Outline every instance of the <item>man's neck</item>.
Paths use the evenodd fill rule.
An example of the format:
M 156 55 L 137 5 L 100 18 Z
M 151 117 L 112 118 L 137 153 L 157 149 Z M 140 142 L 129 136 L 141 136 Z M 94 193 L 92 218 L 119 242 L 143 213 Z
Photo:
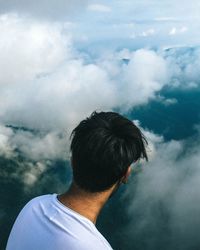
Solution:
M 80 188 L 73 182 L 67 192 L 58 196 L 58 200 L 66 206 L 87 218 L 95 224 L 98 216 L 101 210 L 106 202 L 109 198 L 113 191 L 115 187 L 114 186 L 106 191 L 97 193 L 93 193 L 87 192 Z

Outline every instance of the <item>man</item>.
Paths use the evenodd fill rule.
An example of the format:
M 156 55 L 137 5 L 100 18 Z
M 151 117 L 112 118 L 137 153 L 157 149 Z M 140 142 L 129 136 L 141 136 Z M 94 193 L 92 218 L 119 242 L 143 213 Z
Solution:
M 69 190 L 65 193 L 60 195 L 54 194 L 45 195 L 34 198 L 25 206 L 18 216 L 10 234 L 6 250 L 95 250 L 112 249 L 110 245 L 97 229 L 95 225 L 98 216 L 104 205 L 119 187 L 121 183 L 126 183 L 131 171 L 130 165 L 141 158 L 147 159 L 145 145 L 147 142 L 140 130 L 133 122 L 115 112 L 93 112 L 90 117 L 82 121 L 73 131 L 71 137 L 71 162 L 73 173 L 73 179 Z

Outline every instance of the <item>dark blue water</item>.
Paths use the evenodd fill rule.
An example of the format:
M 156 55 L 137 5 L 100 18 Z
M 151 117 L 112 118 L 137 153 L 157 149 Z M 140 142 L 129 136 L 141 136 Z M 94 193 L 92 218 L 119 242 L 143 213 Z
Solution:
M 141 122 L 141 126 L 164 136 L 165 140 L 175 139 L 176 140 L 184 139 L 193 135 L 197 132 L 194 126 L 199 123 L 200 119 L 200 89 L 195 89 L 187 90 L 189 89 L 181 90 L 167 88 L 162 90 L 159 94 L 167 98 L 175 98 L 177 101 L 177 103 L 167 106 L 160 102 L 155 100 L 151 101 L 148 105 L 140 106 L 133 109 L 127 114 L 130 118 L 139 120 Z

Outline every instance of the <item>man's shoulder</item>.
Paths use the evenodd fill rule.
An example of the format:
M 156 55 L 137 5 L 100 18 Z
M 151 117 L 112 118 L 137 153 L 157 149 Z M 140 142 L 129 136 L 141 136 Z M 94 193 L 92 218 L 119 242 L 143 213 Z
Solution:
M 94 224 L 87 219 L 61 204 L 56 198 L 56 194 L 49 194 L 35 197 L 28 202 L 21 211 L 16 221 L 11 234 L 9 246 L 15 244 L 15 243 L 19 245 L 19 247 L 14 249 L 32 249 L 30 248 L 21 248 L 22 243 L 29 246 L 40 244 L 40 247 L 33 249 L 42 249 L 41 245 L 44 246 L 43 249 L 47 249 L 45 238 L 50 239 L 52 247 L 51 249 L 63 249 L 63 245 L 69 246 L 69 249 L 112 249 L 109 244 L 96 228 Z M 49 238 L 49 232 L 51 235 L 53 231 L 55 237 Z M 37 234 L 37 241 L 34 240 Z M 21 228 L 25 229 L 22 233 Z
M 43 204 L 47 204 L 50 202 L 52 195 L 53 194 L 45 194 L 47 195 L 43 195 L 35 197 L 30 200 L 25 204 L 20 213 L 21 214 L 26 213 L 28 211 L 32 210 L 32 208 L 35 208 L 36 209 L 39 205 Z
M 28 201 L 27 201 L 26 205 L 29 205 L 40 202 L 40 201 L 44 201 L 49 199 L 52 195 L 50 194 L 44 194 L 46 195 L 42 195 L 34 197 L 33 197 Z
M 37 203 L 43 201 L 45 201 L 43 202 L 50 200 L 53 195 L 54 194 L 44 194 L 46 195 L 42 195 L 34 197 L 26 203 L 28 204 L 26 205 L 31 204 Z

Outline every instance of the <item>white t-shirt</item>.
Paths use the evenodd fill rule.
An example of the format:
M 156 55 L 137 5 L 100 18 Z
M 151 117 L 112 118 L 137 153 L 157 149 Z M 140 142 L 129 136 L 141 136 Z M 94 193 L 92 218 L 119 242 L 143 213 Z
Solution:
M 64 205 L 57 199 L 57 194 L 49 194 L 34 198 L 29 202 L 27 203 L 18 216 L 14 224 L 9 237 L 6 250 L 105 250 L 110 250 L 112 249 L 110 245 L 90 220 Z

